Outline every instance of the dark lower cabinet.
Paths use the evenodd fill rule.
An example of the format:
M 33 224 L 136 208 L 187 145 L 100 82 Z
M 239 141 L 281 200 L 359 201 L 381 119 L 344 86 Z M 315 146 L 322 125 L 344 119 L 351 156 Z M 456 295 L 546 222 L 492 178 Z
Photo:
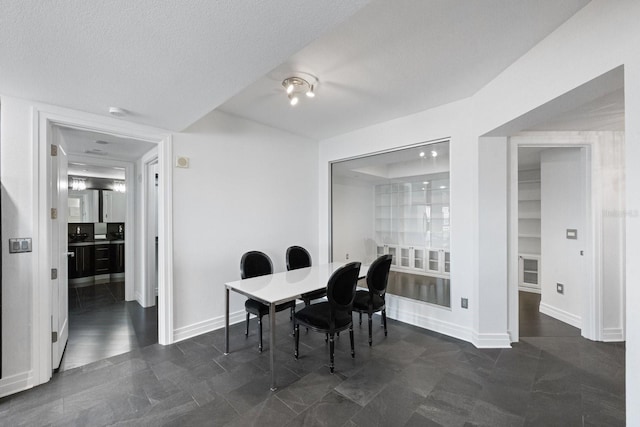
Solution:
M 69 279 L 78 279 L 87 277 L 107 274 L 124 273 L 125 269 L 125 259 L 124 242 L 120 243 L 110 243 L 80 246 L 69 246 L 68 251 L 73 254 L 68 258 L 68 275 Z
M 110 245 L 111 249 L 111 256 L 110 254 L 111 262 L 111 273 L 124 273 L 125 269 L 124 243 L 113 243 Z
M 94 275 L 94 245 L 89 245 L 87 246 L 75 246 L 67 248 L 73 255 L 68 258 L 68 274 L 70 279 L 81 278 Z
M 110 250 L 110 244 L 100 244 L 95 246 L 95 263 L 94 270 L 96 275 L 108 274 L 111 273 Z

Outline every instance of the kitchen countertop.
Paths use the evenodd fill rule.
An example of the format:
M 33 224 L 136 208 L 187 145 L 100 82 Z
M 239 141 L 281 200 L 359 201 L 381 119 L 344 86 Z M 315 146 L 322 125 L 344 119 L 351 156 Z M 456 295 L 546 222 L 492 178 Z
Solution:
M 123 243 L 126 241 L 122 239 L 117 240 L 97 239 L 95 240 L 87 240 L 75 242 L 68 242 L 68 246 L 70 247 L 89 246 L 103 244 L 114 244 Z

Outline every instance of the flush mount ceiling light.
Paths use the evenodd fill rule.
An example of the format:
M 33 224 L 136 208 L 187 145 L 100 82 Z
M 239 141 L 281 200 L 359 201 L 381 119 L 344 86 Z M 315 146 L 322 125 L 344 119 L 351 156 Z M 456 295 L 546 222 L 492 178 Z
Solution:
M 294 76 L 288 77 L 283 80 L 282 85 L 285 89 L 291 106 L 297 105 L 302 94 L 309 98 L 315 98 L 315 89 L 318 83 L 318 79 L 313 75 L 305 73 L 297 73 Z

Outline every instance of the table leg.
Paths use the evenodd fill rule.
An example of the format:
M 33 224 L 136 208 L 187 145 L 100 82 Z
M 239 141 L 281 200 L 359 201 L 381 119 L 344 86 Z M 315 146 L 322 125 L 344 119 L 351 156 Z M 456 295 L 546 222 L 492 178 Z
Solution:
M 271 391 L 275 391 L 277 389 L 276 382 L 275 362 L 276 338 L 276 304 L 270 304 L 270 311 L 269 315 L 270 323 L 270 357 L 271 379 Z
M 229 354 L 229 306 L 230 292 L 229 288 L 225 287 L 225 303 L 226 307 L 225 314 L 225 350 L 224 354 L 226 355 Z

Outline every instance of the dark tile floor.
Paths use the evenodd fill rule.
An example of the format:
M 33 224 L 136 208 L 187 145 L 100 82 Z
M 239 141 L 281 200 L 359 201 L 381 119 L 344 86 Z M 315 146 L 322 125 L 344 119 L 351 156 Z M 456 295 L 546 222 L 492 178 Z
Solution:
M 71 369 L 157 343 L 157 306 L 144 309 L 136 302 L 124 302 L 124 282 L 117 282 L 70 289 L 69 294 L 69 338 L 61 364 L 60 371 Z
M 336 343 L 336 373 L 329 374 L 327 346 L 321 334 L 310 332 L 301 334 L 299 361 L 293 358 L 288 313 L 282 312 L 277 317 L 277 370 L 279 390 L 270 392 L 269 353 L 258 354 L 256 324 L 251 325 L 249 338 L 245 338 L 243 323 L 231 327 L 231 355 L 223 355 L 224 331 L 220 330 L 167 346 L 153 345 L 137 348 L 130 352 L 59 373 L 47 384 L 0 400 L 0 425 L 98 426 L 105 425 L 250 426 L 618 426 L 624 426 L 624 372 L 625 345 L 590 342 L 578 336 L 526 337 L 509 349 L 477 349 L 471 344 L 391 320 L 387 338 L 379 326 L 375 328 L 373 348 L 368 346 L 366 322 L 356 329 L 356 359 L 350 358 L 348 336 L 341 336 Z

